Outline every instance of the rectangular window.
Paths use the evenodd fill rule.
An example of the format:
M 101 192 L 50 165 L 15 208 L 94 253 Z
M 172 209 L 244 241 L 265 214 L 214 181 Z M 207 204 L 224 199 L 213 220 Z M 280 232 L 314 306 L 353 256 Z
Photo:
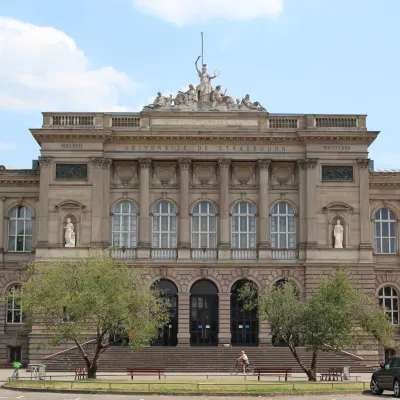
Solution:
M 322 180 L 325 181 L 352 181 L 354 180 L 353 171 L 353 166 L 343 166 L 337 165 L 331 166 L 327 165 L 323 165 L 322 168 Z
M 88 175 L 88 173 L 87 164 L 56 164 L 56 179 L 67 179 L 78 180 L 87 179 Z

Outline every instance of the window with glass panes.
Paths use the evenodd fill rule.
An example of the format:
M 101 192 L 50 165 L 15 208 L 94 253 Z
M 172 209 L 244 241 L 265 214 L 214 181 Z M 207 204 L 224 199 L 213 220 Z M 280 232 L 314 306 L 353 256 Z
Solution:
M 32 250 L 32 215 L 29 209 L 23 206 L 17 206 L 9 212 L 8 231 L 8 251 L 13 252 L 28 252 Z
M 271 247 L 281 249 L 292 249 L 296 247 L 296 236 L 295 229 L 294 210 L 289 204 L 284 202 L 280 202 L 275 205 L 272 210 L 271 217 Z
M 113 211 L 112 240 L 113 246 L 119 247 L 132 248 L 137 248 L 137 227 L 138 223 L 137 212 L 137 208 L 135 204 L 131 202 L 127 201 L 122 201 L 115 206 Z
M 385 307 L 387 315 L 392 324 L 397 325 L 399 324 L 399 315 L 398 294 L 396 289 L 390 286 L 385 286 L 379 290 L 379 296 L 378 294 L 379 302 L 380 306 Z
M 256 213 L 254 207 L 250 203 L 246 202 L 239 202 L 233 207 L 232 212 L 231 222 L 232 226 L 231 233 L 232 236 L 231 245 L 233 249 L 238 249 L 242 248 L 245 249 L 256 248 L 256 219 L 255 215 Z
M 152 248 L 177 248 L 177 228 L 176 207 L 172 203 L 165 201 L 159 203 L 155 206 L 153 210 L 152 233 Z
M 375 248 L 375 253 L 384 254 L 390 254 L 397 253 L 397 228 L 396 215 L 392 211 L 387 208 L 380 208 L 375 214 L 374 230 Z
M 18 324 L 24 322 L 23 319 L 22 308 L 21 304 L 20 291 L 20 285 L 15 285 L 9 289 L 7 297 L 7 309 L 6 316 L 7 314 L 6 320 L 8 324 Z
M 217 241 L 216 230 L 216 212 L 215 208 L 211 203 L 207 202 L 200 202 L 193 208 L 191 222 L 192 220 L 192 248 L 216 248 L 217 246 L 216 239 Z

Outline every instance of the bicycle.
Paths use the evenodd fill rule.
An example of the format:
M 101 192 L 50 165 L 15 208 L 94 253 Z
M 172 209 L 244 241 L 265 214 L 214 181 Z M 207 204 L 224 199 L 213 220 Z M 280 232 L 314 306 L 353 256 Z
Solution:
M 236 375 L 243 372 L 243 366 L 241 362 L 237 361 L 235 366 L 230 367 L 229 372 L 232 375 Z M 254 372 L 254 367 L 251 363 L 247 364 L 245 370 L 247 375 L 248 374 L 253 374 Z

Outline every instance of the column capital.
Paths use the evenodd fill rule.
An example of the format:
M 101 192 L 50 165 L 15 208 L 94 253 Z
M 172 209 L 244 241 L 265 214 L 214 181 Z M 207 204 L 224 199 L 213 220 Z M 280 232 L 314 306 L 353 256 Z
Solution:
M 261 159 L 257 161 L 258 167 L 259 165 L 260 170 L 269 170 L 271 164 L 271 160 L 269 159 Z
M 48 156 L 42 156 L 38 159 L 40 167 L 49 167 L 52 161 L 52 157 Z
M 315 169 L 317 165 L 318 161 L 318 159 L 316 158 L 305 158 L 307 159 L 303 159 L 297 160 L 297 164 L 303 169 Z
M 178 163 L 180 167 L 181 170 L 188 170 L 190 166 L 191 162 L 191 160 L 190 159 L 180 158 L 182 159 L 178 159 Z
M 5 202 L 6 198 L 7 197 L 4 196 L 0 197 L 0 202 Z
M 370 159 L 357 159 L 357 163 L 359 164 L 360 168 L 365 169 L 369 167 L 370 163 Z
M 138 160 L 139 164 L 141 169 L 149 169 L 151 165 L 152 161 L 153 160 L 146 158 L 148 159 L 142 158 Z
M 108 169 L 111 167 L 112 161 L 111 159 L 102 157 L 92 157 L 90 161 L 94 166 L 99 167 L 103 169 Z
M 231 164 L 231 159 L 220 159 L 219 158 L 218 163 L 221 169 L 229 169 L 229 168 Z

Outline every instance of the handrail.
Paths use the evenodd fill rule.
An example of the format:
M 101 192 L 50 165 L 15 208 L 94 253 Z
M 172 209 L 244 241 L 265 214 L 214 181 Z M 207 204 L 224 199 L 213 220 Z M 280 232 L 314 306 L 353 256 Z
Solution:
M 353 357 L 357 359 L 365 361 L 363 360 L 366 360 L 362 357 L 346 351 L 344 350 L 334 350 L 336 351 Z M 332 349 L 333 349 L 333 347 L 329 345 L 325 344 L 323 345 L 327 347 L 328 347 Z
M 78 346 L 74 346 L 74 347 L 69 348 L 53 354 L 49 355 L 43 358 L 46 359 L 50 358 L 52 357 L 66 352 L 72 350 L 76 348 L 78 348 Z M 82 342 L 81 346 L 85 345 L 89 343 L 93 342 L 97 340 L 97 338 L 83 343 Z

